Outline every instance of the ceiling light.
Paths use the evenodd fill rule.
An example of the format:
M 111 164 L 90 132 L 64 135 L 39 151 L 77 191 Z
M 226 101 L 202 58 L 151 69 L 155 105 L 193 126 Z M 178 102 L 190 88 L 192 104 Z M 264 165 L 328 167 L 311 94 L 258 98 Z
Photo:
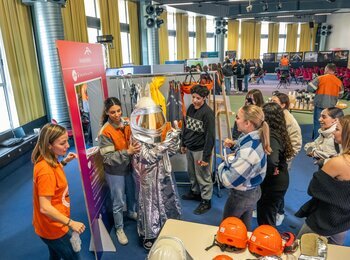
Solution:
M 316 16 L 330 15 L 333 13 L 319 13 L 317 14 L 313 14 Z
M 294 17 L 294 15 L 284 15 L 280 16 L 276 16 L 276 18 L 283 18 Z

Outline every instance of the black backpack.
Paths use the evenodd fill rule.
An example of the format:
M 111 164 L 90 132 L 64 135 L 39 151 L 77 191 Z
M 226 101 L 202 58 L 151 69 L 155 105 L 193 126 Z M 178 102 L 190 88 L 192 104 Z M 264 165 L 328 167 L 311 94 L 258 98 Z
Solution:
M 233 76 L 233 70 L 232 65 L 228 64 L 225 64 L 222 69 L 223 75 L 227 77 Z
M 244 76 L 244 68 L 242 64 L 239 64 L 237 67 L 236 74 L 237 72 L 237 77 L 239 77 L 240 78 Z

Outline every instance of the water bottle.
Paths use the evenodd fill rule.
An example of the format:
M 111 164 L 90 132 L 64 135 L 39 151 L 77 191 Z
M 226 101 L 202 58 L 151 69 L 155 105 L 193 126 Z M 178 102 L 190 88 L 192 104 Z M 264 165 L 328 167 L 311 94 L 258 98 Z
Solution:
M 71 244 L 74 252 L 79 252 L 81 249 L 81 240 L 79 234 L 77 232 L 73 231 L 70 239 Z

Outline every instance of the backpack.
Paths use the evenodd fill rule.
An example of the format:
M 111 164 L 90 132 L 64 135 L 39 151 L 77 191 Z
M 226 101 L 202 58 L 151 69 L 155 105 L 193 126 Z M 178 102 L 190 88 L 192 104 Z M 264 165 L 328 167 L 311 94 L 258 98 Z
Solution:
M 225 64 L 222 69 L 223 75 L 227 77 L 233 76 L 233 69 L 231 65 L 229 64 Z
M 236 74 L 237 72 L 237 77 L 241 78 L 242 77 L 244 76 L 244 69 L 243 65 L 239 64 L 237 67 Z

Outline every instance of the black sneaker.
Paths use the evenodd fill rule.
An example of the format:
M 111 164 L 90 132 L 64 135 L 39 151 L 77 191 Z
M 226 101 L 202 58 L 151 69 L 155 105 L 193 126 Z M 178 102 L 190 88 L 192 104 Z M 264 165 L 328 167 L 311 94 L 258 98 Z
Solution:
M 202 199 L 201 200 L 201 195 L 199 194 L 194 194 L 191 190 L 190 192 L 181 196 L 182 199 L 185 200 L 192 200 L 201 201 Z
M 143 243 L 143 247 L 148 251 L 151 249 L 156 239 L 144 239 Z
M 210 210 L 211 208 L 211 201 L 209 200 L 205 200 L 203 199 L 198 206 L 194 211 L 194 214 L 199 215 L 203 214 Z

